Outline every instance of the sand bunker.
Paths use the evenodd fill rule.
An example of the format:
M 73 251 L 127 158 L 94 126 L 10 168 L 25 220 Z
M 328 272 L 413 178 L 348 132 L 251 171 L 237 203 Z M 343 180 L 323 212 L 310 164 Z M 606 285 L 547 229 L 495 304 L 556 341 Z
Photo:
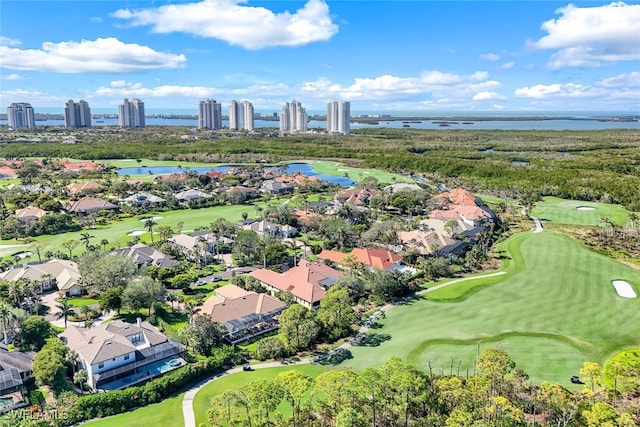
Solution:
M 155 217 L 142 219 L 139 221 L 144 222 L 145 222 L 149 219 L 153 219 L 152 220 L 156 221 L 163 218 L 164 217 L 158 216 L 153 216 Z
M 595 210 L 595 208 L 590 206 L 578 206 L 576 209 L 580 211 L 591 211 Z
M 142 235 L 146 233 L 146 231 L 142 230 L 136 230 L 129 233 L 128 232 L 128 236 L 132 237 L 133 236 L 138 236 Z
M 622 280 L 613 280 L 612 284 L 619 296 L 626 298 L 636 298 L 637 296 L 631 285 L 627 282 Z

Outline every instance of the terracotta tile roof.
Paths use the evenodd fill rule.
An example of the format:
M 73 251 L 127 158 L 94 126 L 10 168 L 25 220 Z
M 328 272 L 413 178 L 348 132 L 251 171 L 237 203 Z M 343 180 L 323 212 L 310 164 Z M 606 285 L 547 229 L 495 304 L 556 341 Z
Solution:
M 350 255 L 354 255 L 357 261 L 370 267 L 386 270 L 402 260 L 401 256 L 389 250 L 378 248 L 369 247 L 365 248 L 355 248 L 351 251 Z M 349 254 L 336 251 L 323 250 L 318 256 L 321 259 L 327 259 L 333 262 L 340 264 L 345 256 L 349 255 Z
M 305 260 L 301 260 L 299 265 L 283 273 L 278 273 L 265 269 L 260 269 L 250 273 L 251 276 L 271 287 L 279 290 L 289 292 L 300 299 L 312 305 L 318 302 L 324 297 L 327 288 L 334 284 L 336 280 L 344 276 L 342 273 L 328 266 L 321 263 L 309 262 Z
M 72 183 L 67 185 L 66 187 L 68 191 L 71 195 L 84 193 L 90 191 L 102 191 L 105 187 L 101 184 L 94 182 L 84 182 L 82 183 Z
M 17 176 L 17 171 L 14 169 L 8 166 L 0 166 L 0 177 L 5 177 L 12 178 Z
M 104 169 L 103 166 L 92 161 L 80 161 L 76 162 L 64 161 L 60 161 L 59 164 L 61 166 L 67 171 L 74 172 L 86 170 L 93 171 L 98 171 Z

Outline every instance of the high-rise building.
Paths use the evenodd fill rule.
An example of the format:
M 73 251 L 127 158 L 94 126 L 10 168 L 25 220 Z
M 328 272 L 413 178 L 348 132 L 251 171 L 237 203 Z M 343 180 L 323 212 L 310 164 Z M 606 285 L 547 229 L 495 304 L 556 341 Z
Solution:
M 350 131 L 350 102 L 346 101 L 332 101 L 327 104 L 327 116 L 326 120 L 328 133 L 335 133 L 348 134 Z
M 204 129 L 217 129 L 222 128 L 222 123 L 221 104 L 211 99 L 207 99 L 207 100 L 199 102 L 198 116 L 198 120 L 199 128 Z
M 239 102 L 232 100 L 229 109 L 229 130 L 241 130 L 254 131 L 254 109 L 252 104 L 246 100 Z
M 135 98 L 130 102 L 125 98 L 123 104 L 118 105 L 118 118 L 120 127 L 145 128 L 145 117 L 144 102 L 137 98 Z
M 306 132 L 308 128 L 308 117 L 305 108 L 297 101 L 293 100 L 284 104 L 282 108 L 279 122 L 280 126 L 280 132 L 287 133 L 293 133 Z
M 13 129 L 26 128 L 35 129 L 35 115 L 34 110 L 29 103 L 12 103 L 7 109 L 7 114 L 8 126 Z
M 82 128 L 91 127 L 91 114 L 89 105 L 85 100 L 81 100 L 77 103 L 70 99 L 65 105 L 64 114 L 65 124 L 66 128 Z

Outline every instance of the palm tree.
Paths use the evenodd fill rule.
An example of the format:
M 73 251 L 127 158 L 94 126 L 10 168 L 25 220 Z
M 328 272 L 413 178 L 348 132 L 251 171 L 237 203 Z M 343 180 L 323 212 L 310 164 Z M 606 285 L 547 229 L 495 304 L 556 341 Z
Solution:
M 89 250 L 90 243 L 90 239 L 94 237 L 87 232 L 83 233 L 81 235 L 80 241 L 84 243 L 86 249 Z
M 15 313 L 11 309 L 9 305 L 2 301 L 0 304 L 0 317 L 2 322 L 4 343 L 6 347 L 8 345 L 7 328 L 7 321 L 15 318 Z
M 57 319 L 64 318 L 64 324 L 65 330 L 67 327 L 67 320 L 69 316 L 75 315 L 73 308 L 69 303 L 67 299 L 63 297 L 58 299 L 59 304 L 56 305 L 56 307 L 59 311 L 55 315 Z
M 8 292 L 8 296 L 12 301 L 16 307 L 20 307 L 23 298 L 24 298 L 26 291 L 26 283 L 20 280 L 16 280 L 18 281 L 13 281 L 9 283 L 7 291 Z
M 166 300 L 171 303 L 172 308 L 172 312 L 174 312 L 175 311 L 174 304 L 178 299 L 177 295 L 173 292 L 171 292 L 167 295 Z
M 153 233 L 153 229 L 156 224 L 156 221 L 153 219 L 155 218 L 149 218 L 145 220 L 144 224 L 145 228 L 149 231 L 151 238 L 151 242 L 154 243 Z
M 79 385 L 82 393 L 84 392 L 84 384 L 88 379 L 87 372 L 83 369 L 79 369 L 73 376 L 73 380 L 75 384 Z
M 46 247 L 47 247 L 47 243 L 40 241 L 34 241 L 29 245 L 31 250 L 35 252 L 36 252 L 38 258 L 38 262 L 42 262 L 42 255 Z
M 103 248 L 103 250 L 106 250 L 107 245 L 108 247 L 109 242 L 108 240 L 103 238 L 104 239 L 101 239 L 100 243 Z

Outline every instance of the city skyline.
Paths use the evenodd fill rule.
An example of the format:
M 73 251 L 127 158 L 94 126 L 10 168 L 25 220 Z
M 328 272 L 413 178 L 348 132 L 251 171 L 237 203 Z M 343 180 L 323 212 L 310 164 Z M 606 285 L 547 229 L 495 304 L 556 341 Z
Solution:
M 640 112 L 640 40 L 640 4 L 636 2 L 567 1 L 523 2 L 371 2 L 366 8 L 358 1 L 334 1 L 242 2 L 231 0 L 178 1 L 159 6 L 152 2 L 38 2 L 3 2 L 0 18 L 0 109 L 17 102 L 29 102 L 36 110 L 57 107 L 71 98 L 85 99 L 97 111 L 116 108 L 123 98 L 142 98 L 155 109 L 193 109 L 201 99 L 251 99 L 256 112 L 278 111 L 285 101 L 296 98 L 310 111 L 323 111 L 332 99 L 350 99 L 352 111 L 484 112 L 593 111 Z

